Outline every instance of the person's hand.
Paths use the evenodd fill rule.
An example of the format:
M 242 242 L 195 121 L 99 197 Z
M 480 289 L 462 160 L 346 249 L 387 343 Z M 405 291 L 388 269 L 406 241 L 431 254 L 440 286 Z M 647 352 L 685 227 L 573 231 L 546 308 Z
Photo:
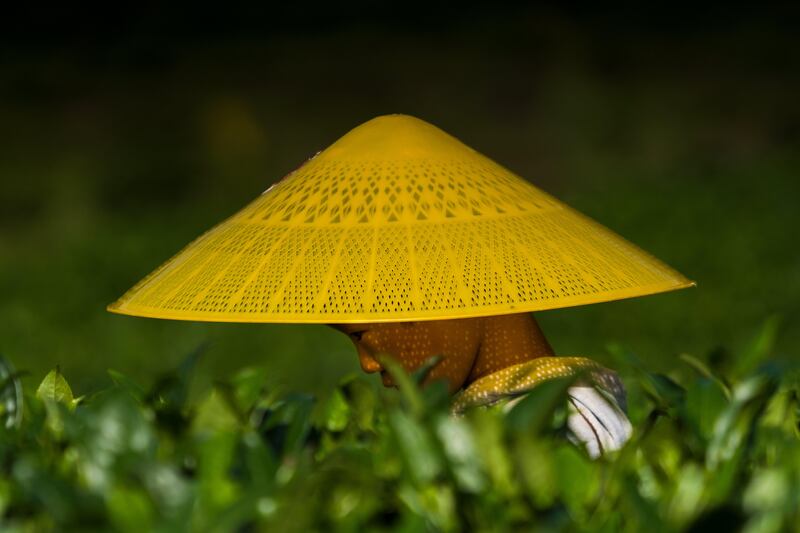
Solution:
M 625 405 L 624 390 L 619 381 L 617 390 L 613 390 L 613 394 L 603 394 L 594 387 L 590 386 L 573 386 L 568 391 L 569 413 L 567 423 L 569 432 L 568 438 L 576 444 L 584 446 L 591 457 L 596 458 L 606 452 L 620 449 L 630 437 L 632 433 L 632 427 L 625 413 L 622 409 Z M 613 378 L 617 380 L 615 373 Z

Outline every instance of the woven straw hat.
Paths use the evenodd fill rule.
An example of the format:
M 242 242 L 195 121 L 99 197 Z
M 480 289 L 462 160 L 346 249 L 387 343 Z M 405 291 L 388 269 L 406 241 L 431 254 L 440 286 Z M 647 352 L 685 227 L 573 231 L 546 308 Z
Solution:
M 606 228 L 579 213 L 434 126 L 411 116 L 391 115 L 376 118 L 357 127 L 269 189 L 233 216 L 206 232 L 109 306 L 109 311 L 136 316 L 203 321 L 324 323 L 405 321 L 484 316 L 543 310 L 628 298 L 693 286 L 691 281 Z

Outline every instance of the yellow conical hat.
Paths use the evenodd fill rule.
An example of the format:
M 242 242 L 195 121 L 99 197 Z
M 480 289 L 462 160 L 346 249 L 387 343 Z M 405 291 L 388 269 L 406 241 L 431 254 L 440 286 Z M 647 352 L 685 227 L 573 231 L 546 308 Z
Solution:
M 423 320 L 496 315 L 580 305 L 668 291 L 693 285 L 691 281 L 604 227 L 572 209 L 432 125 L 410 116 L 389 114 L 362 124 L 272 187 L 239 212 L 205 233 L 108 307 L 113 312 L 138 316 L 201 321 L 335 323 Z

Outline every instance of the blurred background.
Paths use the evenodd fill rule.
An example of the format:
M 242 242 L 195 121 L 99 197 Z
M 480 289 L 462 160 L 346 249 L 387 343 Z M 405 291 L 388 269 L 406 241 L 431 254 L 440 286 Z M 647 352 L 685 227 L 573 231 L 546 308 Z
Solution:
M 343 5 L 264 6 L 257 8 L 182 8 L 143 3 L 127 12 L 82 14 L 70 8 L 46 8 L 6 14 L 0 24 L 0 352 L 37 380 L 58 363 L 78 395 L 108 383 L 106 368 L 114 368 L 146 383 L 200 346 L 206 346 L 199 381 L 223 379 L 245 365 L 266 365 L 275 383 L 292 389 L 323 393 L 358 366 L 355 352 L 344 335 L 320 325 L 249 325 L 176 322 L 110 315 L 104 307 L 195 237 L 240 208 L 310 156 L 365 120 L 384 113 L 408 113 L 433 123 L 659 257 L 699 284 L 695 289 L 637 299 L 541 313 L 537 316 L 559 354 L 583 354 L 609 363 L 606 346 L 613 342 L 626 346 L 656 370 L 671 371 L 682 352 L 700 356 L 743 349 L 767 316 L 781 316 L 777 357 L 800 358 L 800 252 L 797 245 L 800 156 L 800 49 L 796 33 L 799 20 L 797 8 L 695 7 L 690 13 L 652 7 L 647 11 L 517 6 L 491 9 L 482 3 L 461 2 L 455 9 L 407 4 L 403 12 L 362 3 Z

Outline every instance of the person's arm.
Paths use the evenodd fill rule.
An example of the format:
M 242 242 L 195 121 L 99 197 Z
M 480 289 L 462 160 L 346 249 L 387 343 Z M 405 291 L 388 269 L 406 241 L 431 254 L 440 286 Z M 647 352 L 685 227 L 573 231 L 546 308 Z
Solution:
M 455 399 L 452 410 L 457 413 L 471 406 L 492 404 L 503 399 L 522 395 L 540 383 L 553 378 L 570 376 L 582 373 L 587 377 L 568 389 L 569 403 L 569 414 L 567 424 L 570 440 L 585 447 L 590 456 L 597 457 L 603 453 L 621 448 L 632 434 L 632 427 L 625 413 L 626 406 L 625 389 L 617 374 L 590 359 L 582 357 L 542 357 L 497 371 L 474 382 Z

